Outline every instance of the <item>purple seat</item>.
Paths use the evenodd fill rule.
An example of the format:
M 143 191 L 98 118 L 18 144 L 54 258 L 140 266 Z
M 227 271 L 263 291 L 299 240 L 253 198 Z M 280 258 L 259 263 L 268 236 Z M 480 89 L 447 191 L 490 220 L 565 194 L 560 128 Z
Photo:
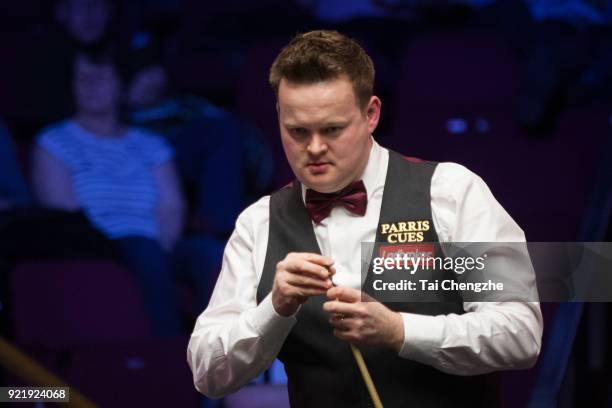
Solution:
M 186 361 L 185 352 L 188 339 L 181 337 L 167 340 L 155 340 L 112 346 L 99 346 L 74 349 L 72 353 L 65 372 L 66 381 L 81 391 L 89 398 L 100 406 L 117 407 L 161 406 L 170 407 L 197 407 L 201 397 L 194 387 L 191 373 Z
M 49 349 L 68 349 L 73 346 L 79 345 L 112 343 L 147 339 L 150 335 L 150 324 L 142 303 L 140 292 L 128 271 L 113 262 L 85 260 L 81 261 L 52 261 L 19 263 L 11 272 L 11 283 L 13 303 L 13 316 L 15 324 L 15 337 L 18 344 Z
M 113 262 L 84 260 L 80 261 L 55 261 L 19 263 L 12 272 L 13 307 L 16 341 L 44 361 L 48 360 L 55 364 L 45 364 L 65 381 L 100 406 L 197 406 L 200 398 L 194 388 L 185 356 L 187 339 L 183 337 L 159 340 L 151 337 L 150 324 L 144 309 L 139 290 L 128 271 Z

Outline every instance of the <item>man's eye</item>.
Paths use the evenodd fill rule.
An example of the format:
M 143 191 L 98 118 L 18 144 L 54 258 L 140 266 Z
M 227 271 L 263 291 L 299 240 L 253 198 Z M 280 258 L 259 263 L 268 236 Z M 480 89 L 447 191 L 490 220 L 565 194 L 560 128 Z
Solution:
M 324 129 L 324 133 L 327 134 L 331 134 L 338 133 L 342 128 L 338 126 L 332 126 Z
M 303 136 L 307 135 L 308 131 L 304 128 L 292 128 L 288 130 L 290 131 L 290 133 L 296 136 Z

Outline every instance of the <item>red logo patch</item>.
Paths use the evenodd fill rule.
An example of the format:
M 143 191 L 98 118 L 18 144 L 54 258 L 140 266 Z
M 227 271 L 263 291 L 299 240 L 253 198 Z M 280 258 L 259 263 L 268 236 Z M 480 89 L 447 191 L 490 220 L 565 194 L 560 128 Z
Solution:
M 422 258 L 419 264 L 423 266 L 425 265 L 429 266 L 433 262 L 433 258 L 435 255 L 435 245 L 431 243 L 421 243 L 417 244 L 386 245 L 380 245 L 379 250 L 379 257 L 384 258 L 404 259 L 404 257 L 408 258 L 407 264 L 413 265 L 413 259 Z

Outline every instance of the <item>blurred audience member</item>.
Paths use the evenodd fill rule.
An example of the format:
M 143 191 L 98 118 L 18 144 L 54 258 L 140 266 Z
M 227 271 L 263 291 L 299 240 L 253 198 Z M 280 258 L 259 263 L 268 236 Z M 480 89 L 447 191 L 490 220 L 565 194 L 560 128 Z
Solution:
M 196 232 L 203 232 L 224 240 L 232 232 L 235 217 L 260 194 L 268 190 L 271 178 L 273 164 L 270 150 L 259 131 L 230 113 L 219 108 L 203 98 L 190 95 L 165 97 L 160 92 L 152 105 L 136 103 L 135 90 L 141 82 L 148 82 L 139 75 L 147 75 L 149 69 L 143 69 L 134 81 L 128 99 L 131 103 L 129 114 L 132 123 L 146 127 L 164 135 L 177 151 L 177 163 L 194 208 L 190 227 Z M 151 87 L 143 87 L 143 100 L 151 97 Z
M 109 238 L 115 241 L 126 263 L 135 273 L 142 288 L 144 301 L 151 315 L 155 332 L 160 335 L 173 335 L 179 332 L 178 314 L 173 293 L 172 269 L 168 252 L 172 250 L 181 234 L 184 212 L 184 204 L 173 160 L 173 152 L 163 139 L 148 131 L 123 125 L 120 120 L 121 78 L 116 65 L 108 53 L 77 55 L 74 65 L 73 86 L 76 109 L 74 117 L 48 127 L 38 136 L 33 156 L 33 182 L 35 192 L 41 203 L 50 207 L 71 210 L 82 208 L 93 224 Z
M 51 122 L 60 120 L 70 115 L 74 110 L 70 88 L 70 73 L 75 55 L 84 50 L 92 50 L 101 48 L 111 36 L 111 28 L 116 9 L 115 0 L 55 0 L 52 10 L 53 20 L 50 24 L 32 30 L 24 45 L 24 51 L 21 62 L 21 74 L 19 80 L 21 92 L 18 102 L 20 121 L 28 127 L 25 131 L 29 132 Z
M 189 94 L 170 92 L 166 72 L 161 63 L 161 52 L 138 53 L 138 59 L 131 59 L 131 66 L 126 69 L 131 75 L 126 97 L 127 115 L 131 123 L 154 131 L 164 136 L 175 148 L 177 164 L 189 198 L 193 213 L 188 226 L 191 232 L 204 233 L 225 240 L 233 230 L 235 217 L 249 204 L 262 194 L 268 192 L 272 173 L 272 154 L 259 130 L 227 111 L 223 110 L 204 98 Z
M 233 229 L 235 217 L 249 204 L 259 196 L 269 191 L 273 166 L 272 153 L 260 131 L 231 113 L 218 107 L 205 98 L 188 93 L 171 90 L 162 55 L 167 46 L 150 38 L 146 47 L 139 49 L 133 48 L 124 70 L 129 80 L 125 97 L 127 117 L 131 124 L 146 128 L 164 136 L 176 152 L 176 162 L 187 197 L 188 214 L 185 237 L 177 245 L 173 259 L 177 275 L 197 280 L 197 303 L 193 311 L 197 313 L 206 306 L 218 271 L 220 267 L 224 243 Z
M 176 159 L 188 200 L 190 216 L 186 228 L 187 235 L 176 248 L 174 262 L 178 275 L 189 277 L 197 281 L 197 304 L 195 310 L 200 310 L 207 305 L 222 258 L 223 244 L 233 229 L 235 217 L 249 204 L 269 190 L 273 166 L 272 154 L 259 130 L 201 97 L 186 94 L 172 95 L 167 92 L 167 81 L 164 69 L 153 59 L 147 64 L 145 59 L 141 59 L 142 67 L 132 68 L 133 74 L 126 97 L 128 116 L 132 124 L 145 127 L 162 135 L 171 143 L 176 152 Z
M 46 258 L 62 259 L 78 257 L 113 258 L 115 254 L 112 248 L 98 231 L 93 228 L 83 213 L 72 209 L 53 209 L 43 208 L 38 205 L 25 181 L 11 137 L 6 128 L 0 122 L 0 259 L 0 265 L 3 261 L 8 268 L 18 261 Z

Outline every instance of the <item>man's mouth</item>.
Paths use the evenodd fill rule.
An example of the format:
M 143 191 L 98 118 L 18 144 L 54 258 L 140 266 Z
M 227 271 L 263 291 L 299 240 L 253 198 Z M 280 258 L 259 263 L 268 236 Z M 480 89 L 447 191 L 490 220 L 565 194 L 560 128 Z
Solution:
M 316 162 L 312 162 L 308 163 L 307 167 L 314 173 L 319 173 L 323 172 L 327 169 L 330 164 L 329 162 L 318 161 Z

